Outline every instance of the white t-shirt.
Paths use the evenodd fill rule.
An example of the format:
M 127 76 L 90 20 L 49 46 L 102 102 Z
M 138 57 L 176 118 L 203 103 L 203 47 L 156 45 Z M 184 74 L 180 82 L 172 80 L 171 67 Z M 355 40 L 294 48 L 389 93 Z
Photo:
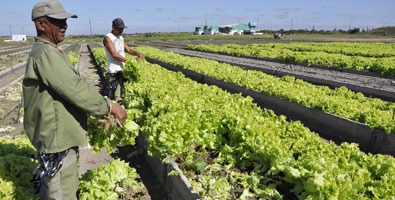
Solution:
M 119 71 L 123 71 L 123 67 L 125 66 L 125 63 L 118 60 L 114 58 L 107 48 L 106 46 L 105 49 L 107 56 L 108 68 L 107 72 L 110 73 L 116 73 Z M 105 36 L 108 36 L 112 42 L 114 46 L 116 52 L 117 52 L 123 57 L 125 57 L 124 44 L 124 40 L 122 36 L 115 36 L 114 34 L 110 33 L 109 33 Z

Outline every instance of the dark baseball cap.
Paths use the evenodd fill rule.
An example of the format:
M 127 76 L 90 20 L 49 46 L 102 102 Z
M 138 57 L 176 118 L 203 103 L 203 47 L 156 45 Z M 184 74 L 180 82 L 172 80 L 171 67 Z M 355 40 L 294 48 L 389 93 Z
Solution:
M 32 12 L 32 20 L 34 20 L 40 17 L 46 16 L 57 19 L 76 18 L 78 18 L 78 16 L 73 14 L 67 13 L 65 9 L 61 3 L 59 1 L 55 0 L 46 0 L 39 2 L 33 7 Z
M 112 21 L 112 26 L 116 27 L 117 28 L 127 28 L 124 23 L 124 22 L 121 18 L 117 18 Z

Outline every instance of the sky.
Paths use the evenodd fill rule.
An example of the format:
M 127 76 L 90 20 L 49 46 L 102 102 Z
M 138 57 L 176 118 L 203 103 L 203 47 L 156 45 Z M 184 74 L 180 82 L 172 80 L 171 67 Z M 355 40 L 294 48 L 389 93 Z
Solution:
M 395 26 L 395 0 L 286 0 L 278 1 L 256 0 L 197 0 L 193 1 L 181 0 L 105 0 L 59 0 L 64 6 L 68 12 L 78 15 L 78 19 L 68 19 L 69 28 L 65 34 L 70 35 L 105 34 L 111 31 L 111 24 L 112 20 L 119 17 L 123 19 L 128 27 L 123 33 L 172 32 L 193 32 L 195 27 L 206 24 L 217 26 L 221 25 L 253 22 L 257 24 L 257 29 L 276 30 L 304 29 L 327 30 L 339 29 L 346 30 L 353 28 L 370 29 L 385 26 Z M 33 6 L 41 0 L 0 0 L 2 11 L 0 15 L 0 37 L 12 34 L 25 34 L 31 36 L 36 35 L 34 24 L 31 20 L 31 13 Z

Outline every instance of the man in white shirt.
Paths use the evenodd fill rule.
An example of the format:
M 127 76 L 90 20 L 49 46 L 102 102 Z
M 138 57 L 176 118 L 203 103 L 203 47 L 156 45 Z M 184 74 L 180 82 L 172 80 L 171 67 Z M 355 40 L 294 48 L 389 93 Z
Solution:
M 127 28 L 121 18 L 115 18 L 112 23 L 112 31 L 105 36 L 103 42 L 105 49 L 107 57 L 108 66 L 107 75 L 107 80 L 109 84 L 109 98 L 118 102 L 123 103 L 121 98 L 124 91 L 124 87 L 123 68 L 125 65 L 126 60 L 125 56 L 125 52 L 131 55 L 134 55 L 138 57 L 138 59 L 145 60 L 144 56 L 138 52 L 131 49 L 124 41 L 122 35 L 124 28 Z

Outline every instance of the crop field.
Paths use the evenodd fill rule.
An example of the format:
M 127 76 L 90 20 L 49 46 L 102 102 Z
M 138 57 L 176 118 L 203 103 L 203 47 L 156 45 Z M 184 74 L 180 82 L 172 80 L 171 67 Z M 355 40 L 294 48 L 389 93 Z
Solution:
M 395 104 L 375 99 L 366 98 L 362 94 L 358 94 L 348 90 L 345 86 L 332 90 L 328 87 L 316 86 L 294 78 L 290 77 L 277 78 L 260 72 L 243 70 L 237 67 L 228 65 L 205 59 L 188 57 L 169 52 L 161 51 L 156 49 L 139 47 L 137 50 L 144 53 L 147 57 L 151 57 L 159 60 L 179 67 L 188 69 L 237 84 L 249 89 L 261 91 L 273 96 L 277 96 L 299 104 L 342 116 L 346 118 L 368 124 L 372 127 L 378 128 L 383 130 L 390 134 L 395 134 L 395 124 L 391 118 L 395 108 Z M 376 124 L 371 123 L 376 122 Z
M 215 87 L 207 87 L 185 80 L 179 74 L 169 75 L 162 69 L 158 71 L 145 63 L 130 62 L 130 69 L 134 74 L 137 70 L 141 75 L 137 78 L 133 77 L 126 96 L 130 112 L 134 114 L 133 118 L 140 126 L 147 138 L 148 144 L 148 151 L 153 155 L 163 159 L 170 155 L 179 164 L 200 196 L 207 198 L 220 198 L 228 199 L 245 197 L 260 198 L 282 198 L 279 185 L 292 184 L 293 195 L 298 198 L 335 198 L 346 194 L 341 192 L 344 185 L 337 181 L 338 170 L 342 170 L 338 162 L 342 156 L 336 148 L 340 148 L 343 153 L 346 148 L 360 155 L 369 156 L 361 152 L 357 147 L 343 142 L 340 147 L 332 143 L 328 144 L 298 122 L 287 122 L 285 116 L 278 116 L 269 110 L 261 110 L 254 105 L 249 98 L 244 100 L 238 95 L 231 95 L 221 92 Z M 253 78 L 255 73 L 239 71 L 231 66 L 196 58 L 188 58 L 172 53 L 168 53 L 150 48 L 135 48 L 145 55 L 182 68 L 189 68 L 204 73 L 208 73 L 212 76 L 222 75 L 221 79 L 232 80 L 246 88 L 256 84 L 256 80 L 268 80 L 268 83 L 257 83 L 278 92 L 282 90 L 297 93 L 298 88 L 310 87 L 308 83 L 297 81 L 291 77 L 285 77 L 280 80 L 291 84 L 290 88 L 275 81 L 268 77 Z M 354 104 L 340 102 L 374 102 L 383 105 L 371 107 L 380 108 L 386 104 L 388 113 L 384 118 L 389 120 L 388 125 L 378 122 L 385 127 L 393 127 L 393 104 L 378 99 L 370 100 L 362 95 L 353 93 L 345 88 L 340 88 L 333 91 L 328 88 L 318 87 L 323 93 L 318 92 L 317 97 L 327 93 L 329 97 L 316 98 L 311 99 L 322 99 L 325 105 L 331 105 L 336 102 L 344 107 L 334 106 L 344 113 L 348 112 L 344 106 Z M 355 177 L 350 176 L 350 188 L 347 192 L 347 196 L 364 199 L 377 198 L 367 195 L 368 191 L 359 191 L 352 187 Z M 97 61 L 105 68 L 105 54 L 103 49 L 93 49 Z M 332 167 L 309 168 L 314 165 L 314 157 L 323 159 L 317 159 L 317 165 L 327 164 Z M 310 167 L 291 163 L 303 163 L 300 152 L 307 158 Z M 254 179 L 258 181 L 257 187 L 242 182 Z M 305 142 L 309 144 L 300 146 L 297 153 L 293 151 L 295 144 Z M 363 165 L 355 163 L 356 170 L 360 170 Z M 331 181 L 337 182 L 338 186 L 328 185 Z M 370 158 L 376 160 L 383 155 L 377 155 Z M 272 154 L 274 149 L 279 153 L 279 157 Z M 336 100 L 329 104 L 328 99 L 332 97 Z M 216 180 L 214 186 L 207 180 Z M 289 157 L 283 154 L 285 152 L 295 156 Z M 319 178 L 311 175 L 323 173 Z M 337 152 L 327 156 L 323 156 L 329 152 Z M 221 175 L 220 171 L 227 171 L 226 175 Z M 301 170 L 305 173 L 306 177 L 301 176 Z M 332 194 L 323 191 L 337 191 Z M 326 106 L 319 106 L 315 108 L 321 109 Z M 340 98 L 351 98 L 345 101 Z M 369 108 L 366 104 L 360 107 Z M 384 156 L 391 160 L 392 156 Z M 305 185 L 311 181 L 313 185 Z M 310 100 L 300 100 L 306 103 Z M 384 194 L 391 194 L 387 190 Z M 313 90 L 309 88 L 304 91 Z M 350 160 L 346 163 L 354 162 Z M 334 148 L 330 150 L 325 148 Z M 347 156 L 346 160 L 351 158 Z
M 79 199 L 176 199 L 176 195 L 184 194 L 178 199 L 395 199 L 395 193 L 395 55 L 395 43 L 371 42 L 342 42 L 336 37 L 332 43 L 325 40 L 310 41 L 304 38 L 299 41 L 290 40 L 274 41 L 267 35 L 260 36 L 207 37 L 195 40 L 194 36 L 183 34 L 172 36 L 158 34 L 150 38 L 127 37 L 131 48 L 143 54 L 147 60 L 141 61 L 127 54 L 123 76 L 126 80 L 124 99 L 128 118 L 122 127 L 112 123 L 110 118 L 89 117 L 88 124 L 89 146 L 82 148 L 89 152 L 88 157 L 102 156 L 103 148 L 110 158 L 103 163 L 99 163 L 80 173 L 79 190 Z M 29 183 L 37 162 L 29 157 L 35 151 L 23 130 L 23 110 L 21 104 L 23 72 L 31 44 L 0 46 L 0 72 L 4 74 L 0 80 L 0 114 L 1 118 L 0 141 L 0 199 L 38 199 L 34 186 Z M 92 86 L 102 92 L 107 62 L 106 53 L 99 39 L 89 38 L 89 43 L 73 38 L 63 46 L 70 61 Z M 164 170 L 156 170 L 156 164 Z

